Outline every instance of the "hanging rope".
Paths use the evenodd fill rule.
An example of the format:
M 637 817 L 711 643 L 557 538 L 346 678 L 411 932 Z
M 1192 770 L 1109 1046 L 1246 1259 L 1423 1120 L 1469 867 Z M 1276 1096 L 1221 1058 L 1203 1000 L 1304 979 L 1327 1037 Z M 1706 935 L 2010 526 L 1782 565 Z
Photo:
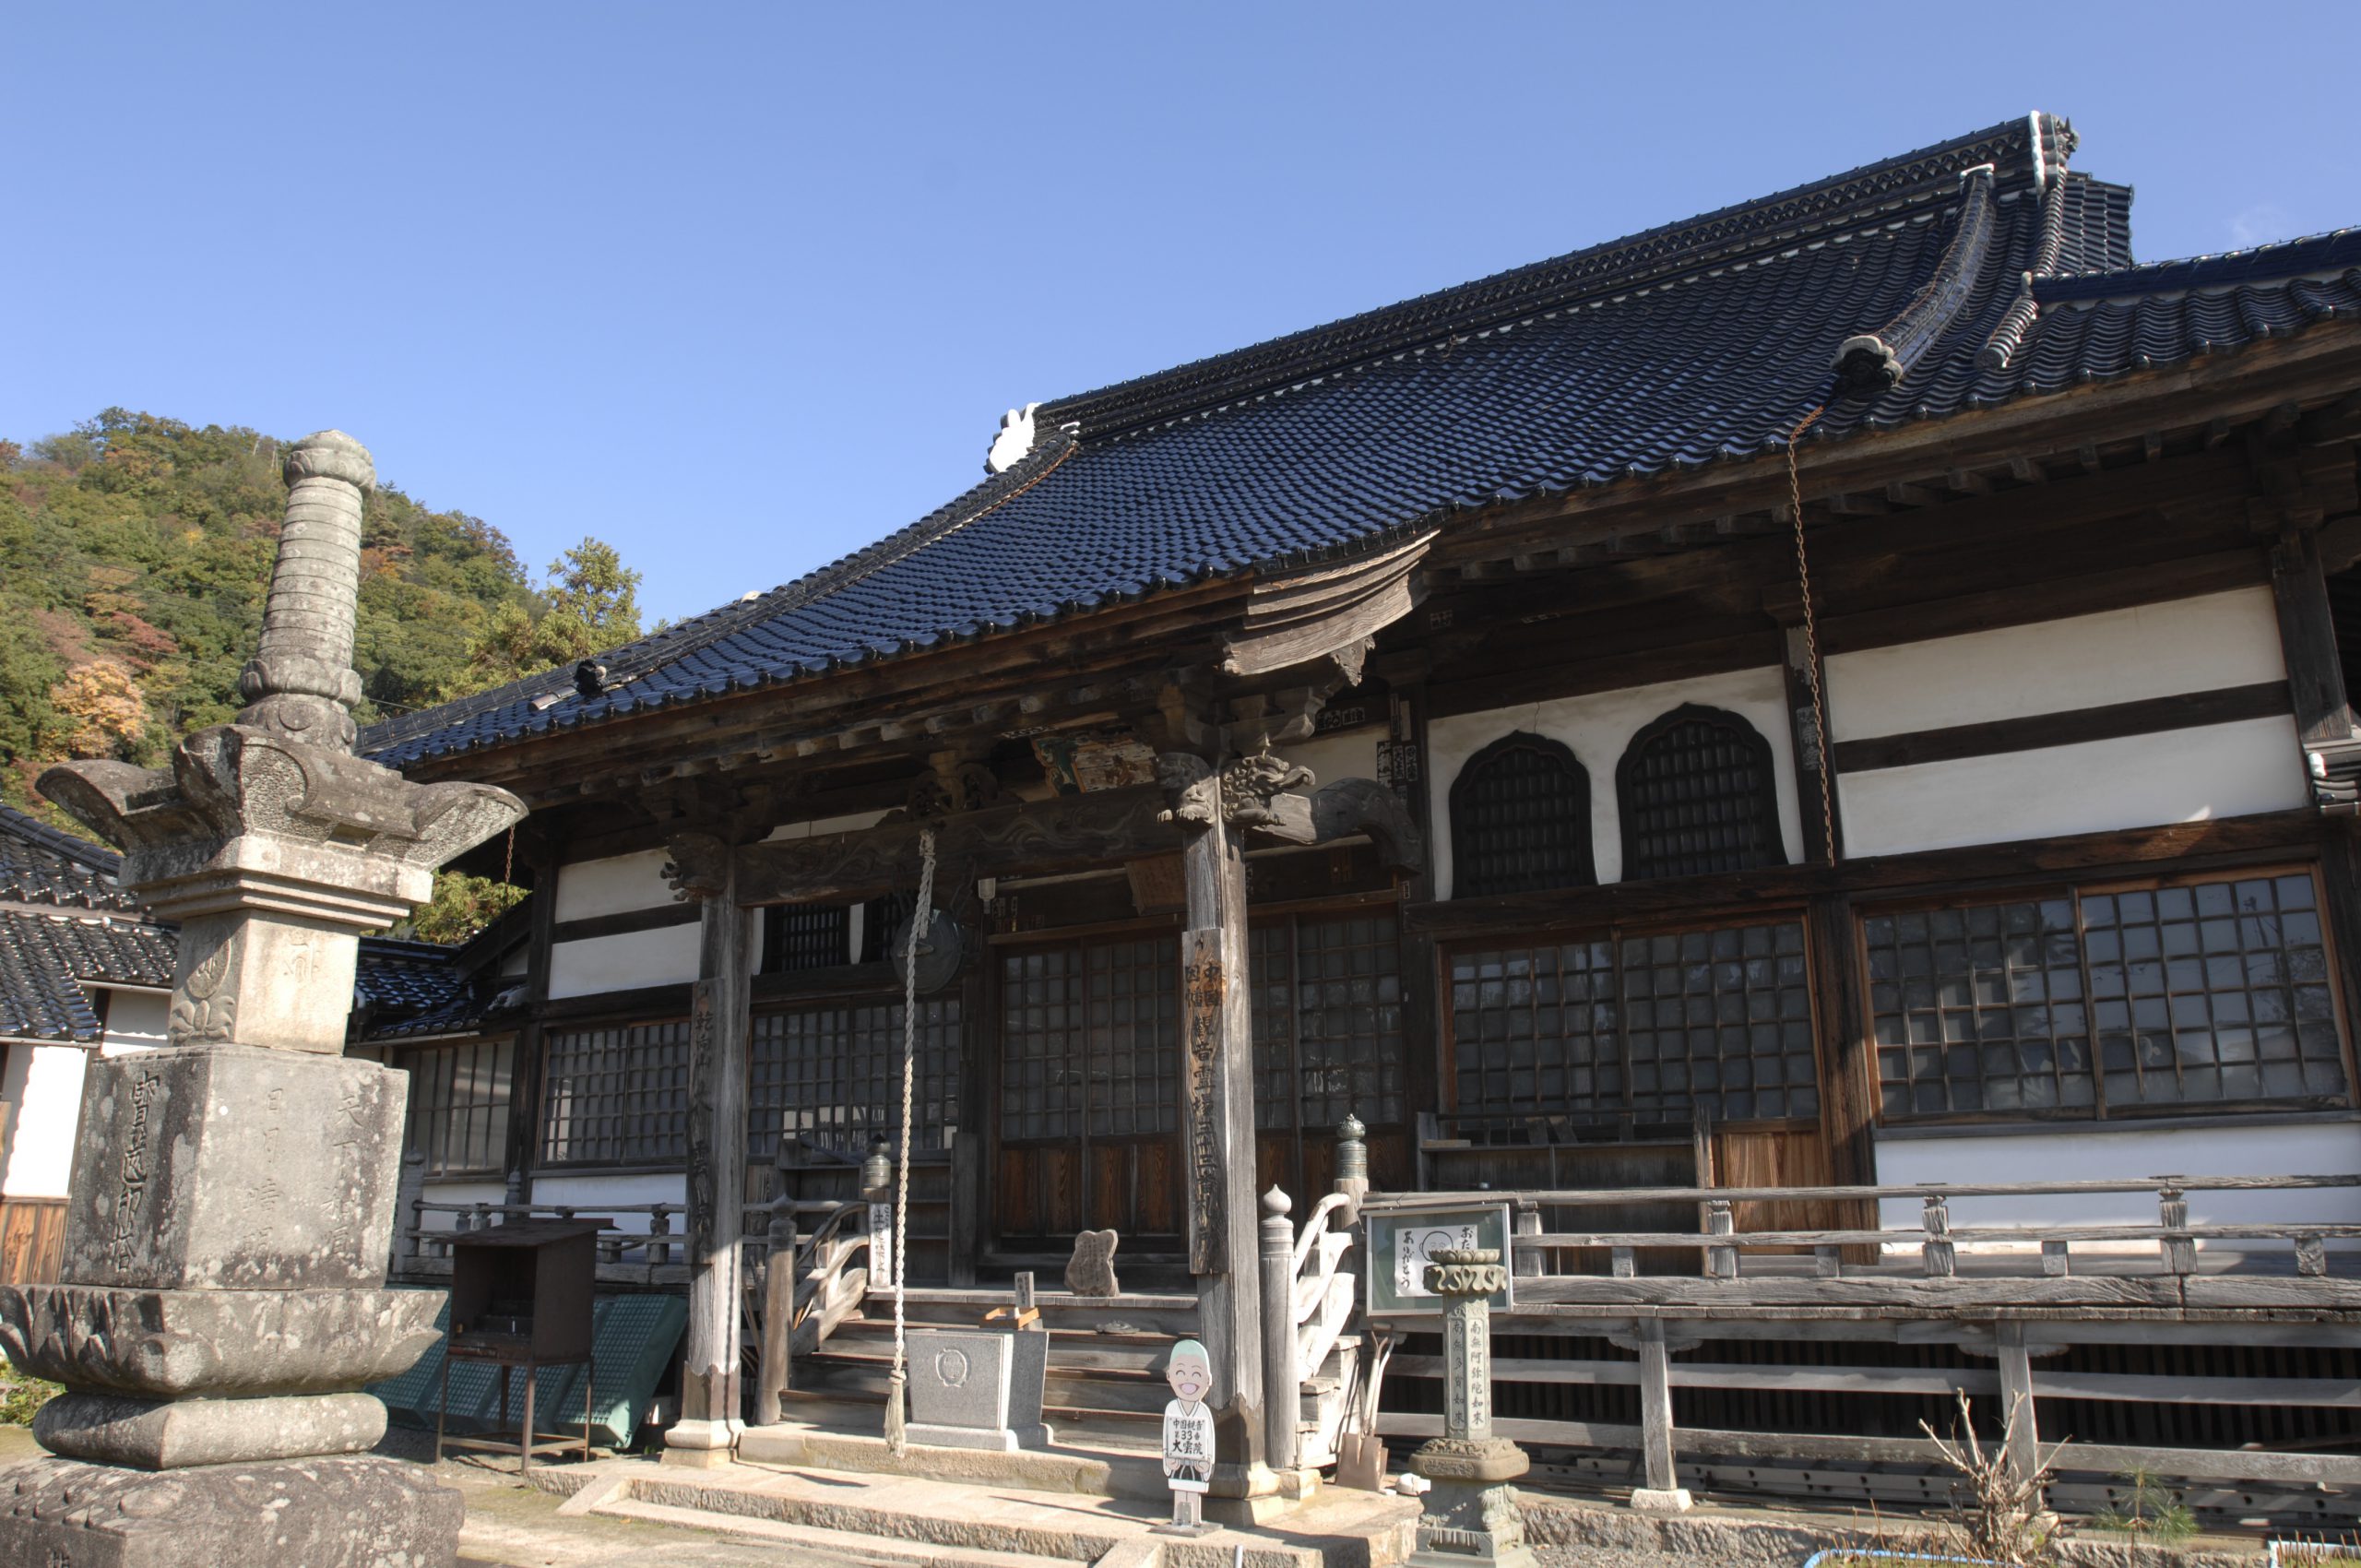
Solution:
M 1832 864 L 1838 859 L 1831 768 L 1831 754 L 1806 542 L 1797 453 L 1797 441 L 1824 410 L 1824 403 L 1807 413 L 1791 430 L 1786 439 L 1786 460 L 1806 654 L 1806 671 L 1811 704 L 1826 856 Z
M 931 827 L 922 829 L 919 840 L 921 869 L 916 902 L 907 927 L 905 959 L 905 1017 L 900 1129 L 890 1272 L 893 1277 L 895 1341 L 884 1421 L 884 1433 L 890 1451 L 897 1457 L 907 1455 L 906 1415 L 906 1300 L 907 1211 L 913 1135 L 915 1058 L 917 1033 L 917 966 L 919 943 L 931 924 L 936 838 Z

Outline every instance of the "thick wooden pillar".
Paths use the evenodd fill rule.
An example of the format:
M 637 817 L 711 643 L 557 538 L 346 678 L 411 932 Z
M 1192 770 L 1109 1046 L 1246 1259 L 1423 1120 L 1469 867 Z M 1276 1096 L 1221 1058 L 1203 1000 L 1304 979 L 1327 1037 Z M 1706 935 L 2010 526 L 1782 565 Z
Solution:
M 1211 1486 L 1216 1496 L 1235 1499 L 1271 1494 L 1277 1486 L 1264 1457 L 1264 1304 L 1259 1279 L 1252 1051 L 1246 885 L 1241 826 L 1218 778 L 1195 759 L 1168 758 L 1167 778 L 1180 789 L 1174 814 L 1186 831 L 1183 852 L 1187 928 L 1182 934 L 1183 1047 L 1181 1117 L 1190 1260 L 1199 1299 L 1200 1332 L 1215 1373 L 1216 1465 Z
M 687 1206 L 690 1300 L 684 1350 L 681 1420 L 667 1433 L 666 1461 L 695 1465 L 728 1464 L 741 1420 L 740 1251 L 744 1204 L 750 1034 L 751 912 L 737 903 L 734 856 L 715 887 L 694 889 L 702 894 L 699 976 L 693 992 L 689 1085 Z

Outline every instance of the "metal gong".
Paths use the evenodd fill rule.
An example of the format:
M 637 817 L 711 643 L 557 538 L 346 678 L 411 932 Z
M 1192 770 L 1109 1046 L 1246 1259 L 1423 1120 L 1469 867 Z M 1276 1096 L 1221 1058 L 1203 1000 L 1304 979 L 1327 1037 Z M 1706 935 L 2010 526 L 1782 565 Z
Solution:
M 943 989 L 958 976 L 964 955 L 964 935 L 958 923 L 938 909 L 933 911 L 919 941 L 916 988 L 920 994 L 931 994 Z M 902 972 L 907 962 L 911 922 L 905 921 L 894 932 L 889 944 L 890 959 L 897 974 Z

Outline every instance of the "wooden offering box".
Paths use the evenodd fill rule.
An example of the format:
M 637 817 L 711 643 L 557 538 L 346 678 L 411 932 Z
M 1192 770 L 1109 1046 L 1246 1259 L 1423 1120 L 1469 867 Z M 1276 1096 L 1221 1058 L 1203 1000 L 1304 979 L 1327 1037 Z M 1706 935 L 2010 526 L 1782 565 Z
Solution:
M 598 1234 L 611 1223 L 602 1218 L 522 1220 L 454 1237 L 450 1320 L 452 1344 L 512 1348 L 519 1360 L 546 1365 L 577 1360 L 590 1355 Z

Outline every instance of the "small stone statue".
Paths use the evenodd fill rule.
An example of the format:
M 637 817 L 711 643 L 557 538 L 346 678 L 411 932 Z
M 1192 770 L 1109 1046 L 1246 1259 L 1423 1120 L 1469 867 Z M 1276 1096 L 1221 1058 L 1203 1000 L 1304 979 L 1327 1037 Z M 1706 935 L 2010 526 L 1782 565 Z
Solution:
M 1113 1298 L 1121 1293 L 1112 1261 L 1121 1237 L 1115 1229 L 1086 1230 L 1076 1235 L 1074 1252 L 1063 1276 L 1068 1291 L 1082 1296 Z
M 1162 1428 L 1163 1467 L 1173 1496 L 1173 1516 L 1169 1526 L 1157 1526 L 1160 1533 L 1197 1534 L 1208 1529 L 1202 1520 L 1202 1499 L 1208 1491 L 1215 1460 L 1215 1421 L 1206 1399 L 1212 1389 L 1210 1357 L 1204 1346 L 1193 1338 L 1176 1342 L 1166 1368 L 1166 1379 L 1175 1396 L 1165 1408 Z

